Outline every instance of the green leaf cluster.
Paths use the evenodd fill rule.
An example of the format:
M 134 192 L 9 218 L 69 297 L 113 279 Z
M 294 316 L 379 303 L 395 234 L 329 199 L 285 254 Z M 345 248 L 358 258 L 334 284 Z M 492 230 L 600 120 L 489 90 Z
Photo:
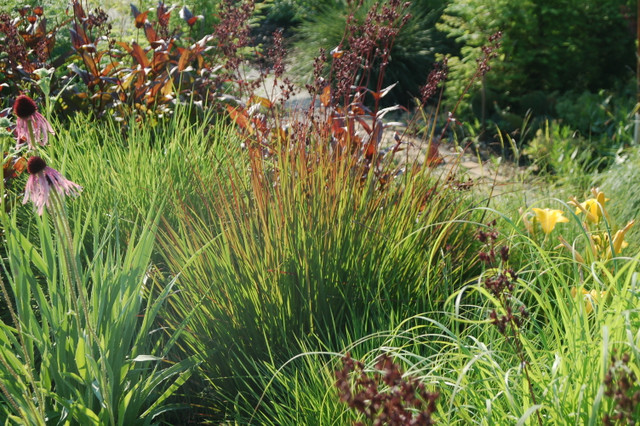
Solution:
M 476 69 L 476 62 L 482 55 L 482 46 L 487 44 L 488 37 L 499 30 L 503 32 L 500 60 L 491 64 L 492 69 L 470 95 L 476 96 L 480 85 L 495 95 L 487 101 L 488 114 L 492 112 L 492 100 L 503 109 L 509 107 L 521 116 L 530 108 L 535 113 L 547 113 L 552 105 L 552 98 L 531 104 L 526 97 L 532 93 L 541 92 L 547 96 L 555 92 L 596 90 L 611 87 L 635 67 L 633 26 L 635 2 L 614 0 L 560 0 L 525 0 L 516 2 L 508 0 L 450 0 L 437 27 L 461 44 L 460 54 L 450 61 L 451 70 L 448 91 L 449 99 L 456 99 Z

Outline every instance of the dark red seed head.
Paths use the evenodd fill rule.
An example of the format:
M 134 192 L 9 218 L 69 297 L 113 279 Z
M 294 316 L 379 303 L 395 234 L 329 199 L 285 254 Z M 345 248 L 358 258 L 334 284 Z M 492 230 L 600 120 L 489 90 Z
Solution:
M 507 262 L 509 258 L 509 247 L 507 246 L 502 246 L 500 250 L 500 255 L 503 262 Z
M 27 165 L 27 169 L 28 173 L 33 174 L 31 175 L 36 174 L 40 172 L 45 169 L 47 165 L 45 160 L 38 156 L 33 156 L 28 159 Z
M 16 116 L 22 119 L 27 119 L 37 112 L 37 104 L 29 97 L 25 95 L 20 95 L 15 101 L 13 109 Z

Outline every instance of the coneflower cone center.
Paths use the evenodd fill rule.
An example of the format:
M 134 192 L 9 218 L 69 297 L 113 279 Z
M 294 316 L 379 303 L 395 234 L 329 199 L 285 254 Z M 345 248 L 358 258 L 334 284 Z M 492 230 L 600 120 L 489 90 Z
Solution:
M 32 156 L 34 157 L 30 157 L 27 163 L 27 170 L 29 174 L 36 174 L 44 170 L 47 166 L 47 164 L 45 160 L 40 157 L 36 156 Z
M 14 104 L 14 111 L 15 115 L 21 119 L 27 119 L 35 114 L 37 110 L 37 106 L 35 102 L 29 97 L 25 95 L 19 95 Z

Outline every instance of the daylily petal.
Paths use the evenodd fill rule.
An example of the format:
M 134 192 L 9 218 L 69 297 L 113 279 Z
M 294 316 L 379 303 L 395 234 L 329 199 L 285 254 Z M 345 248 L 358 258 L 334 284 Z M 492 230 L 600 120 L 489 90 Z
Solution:
M 582 287 L 581 292 L 583 296 L 585 305 L 585 310 L 587 314 L 593 312 L 595 306 L 602 300 L 606 297 L 607 291 L 599 291 L 594 289 L 590 291 L 583 288 Z M 571 290 L 571 294 L 575 299 L 577 291 L 574 286 Z
M 531 209 L 534 211 L 536 216 L 536 220 L 540 223 L 544 233 L 548 234 L 553 231 L 557 223 L 564 223 L 569 222 L 568 218 L 563 216 L 563 211 L 546 208 L 544 209 L 536 208 Z
M 612 244 L 614 252 L 617 255 L 621 253 L 622 249 L 628 246 L 628 243 L 624 239 L 625 235 L 632 226 L 633 226 L 636 221 L 632 220 L 622 229 L 617 231 L 614 236 Z M 611 247 L 608 247 L 607 252 L 607 258 L 611 258 Z

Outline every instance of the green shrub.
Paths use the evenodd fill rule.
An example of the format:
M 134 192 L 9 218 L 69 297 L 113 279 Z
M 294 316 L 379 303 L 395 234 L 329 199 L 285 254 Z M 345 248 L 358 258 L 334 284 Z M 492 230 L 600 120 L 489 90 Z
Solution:
M 297 25 L 307 20 L 312 19 L 314 15 L 321 13 L 324 9 L 332 6 L 335 0 L 310 1 L 311 0 L 272 0 L 265 10 L 265 17 L 267 21 L 273 24 L 284 27 L 289 27 Z
M 597 148 L 599 154 L 611 157 L 619 148 L 630 145 L 633 141 L 633 112 L 636 106 L 635 99 L 636 86 L 635 80 L 613 90 L 601 90 L 597 92 L 584 91 L 580 93 L 570 92 L 558 97 L 556 104 L 557 116 L 573 128 L 580 132 L 582 136 L 590 139 Z
M 523 97 L 535 91 L 542 91 L 548 94 L 573 90 L 580 92 L 587 90 L 596 91 L 600 89 L 613 87 L 615 82 L 626 77 L 634 66 L 633 56 L 629 54 L 633 49 L 634 35 L 628 24 L 631 17 L 625 16 L 621 2 L 616 0 L 598 1 L 524 1 L 514 2 L 507 0 L 452 0 L 447 6 L 438 27 L 462 45 L 459 55 L 450 61 L 450 83 L 448 87 L 449 98 L 455 101 L 477 66 L 475 61 L 482 56 L 481 47 L 487 43 L 487 37 L 500 29 L 503 33 L 501 52 L 503 62 L 495 64 L 483 82 L 478 82 L 471 94 L 476 93 L 483 84 L 487 90 L 502 94 L 501 109 L 512 108 L 514 113 L 523 116 L 529 107 Z M 635 3 L 626 2 L 627 10 L 635 10 Z M 549 110 L 549 106 L 541 105 L 543 110 Z M 488 103 L 487 107 L 490 112 L 493 105 Z
M 597 150 L 595 146 L 570 128 L 555 121 L 551 122 L 547 121 L 544 126 L 536 131 L 535 135 L 528 143 L 523 152 L 530 160 L 538 171 L 556 175 L 559 179 L 572 179 L 573 185 L 583 188 L 589 185 L 591 178 L 591 173 L 604 163 L 604 159 L 597 158 Z

